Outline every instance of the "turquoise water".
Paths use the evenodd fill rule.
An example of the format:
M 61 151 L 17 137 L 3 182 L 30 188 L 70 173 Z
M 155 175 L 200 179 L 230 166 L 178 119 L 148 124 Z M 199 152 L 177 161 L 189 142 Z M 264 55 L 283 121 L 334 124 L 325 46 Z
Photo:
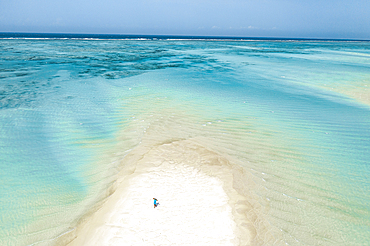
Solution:
M 79 219 L 105 198 L 119 171 L 127 167 L 122 163 L 126 154 L 141 144 L 158 144 L 181 139 L 193 139 L 240 165 L 250 178 L 250 184 L 240 189 L 249 194 L 255 209 L 256 244 L 325 245 L 366 245 L 370 236 L 370 91 L 370 42 L 251 40 L 182 40 L 36 39 L 0 39 L 0 171 L 2 192 L 0 198 L 0 245 L 50 245 L 60 235 L 73 229 Z

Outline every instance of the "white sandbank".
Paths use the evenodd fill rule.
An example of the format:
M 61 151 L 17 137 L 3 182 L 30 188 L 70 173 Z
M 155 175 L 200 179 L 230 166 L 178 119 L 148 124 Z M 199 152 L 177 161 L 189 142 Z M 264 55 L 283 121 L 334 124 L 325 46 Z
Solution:
M 118 180 L 116 190 L 104 203 L 98 210 L 82 222 L 75 231 L 75 238 L 67 245 L 184 245 L 248 245 L 248 232 L 242 230 L 235 219 L 229 192 L 225 193 L 225 187 L 232 187 L 232 183 L 226 185 L 225 180 L 232 180 L 232 175 L 228 167 L 218 163 L 214 165 L 204 164 L 209 157 L 211 152 L 194 148 L 184 147 L 184 144 L 173 143 L 159 146 L 150 150 L 136 162 L 135 169 L 129 174 Z M 208 166 L 208 174 L 202 171 L 195 165 L 188 165 L 188 163 L 195 163 L 199 165 Z M 158 199 L 160 205 L 155 209 L 153 205 L 153 197 Z M 233 198 L 240 198 L 236 191 Z M 217 158 L 213 162 L 220 162 Z

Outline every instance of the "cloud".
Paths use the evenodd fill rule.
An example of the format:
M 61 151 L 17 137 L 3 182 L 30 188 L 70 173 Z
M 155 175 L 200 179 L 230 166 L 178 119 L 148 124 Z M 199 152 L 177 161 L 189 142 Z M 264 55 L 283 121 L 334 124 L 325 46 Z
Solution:
M 243 26 L 239 27 L 234 27 L 230 26 L 229 29 L 239 30 L 254 29 L 256 30 L 261 28 L 253 26 L 249 25 L 251 26 L 249 26 L 245 27 L 247 26 L 241 27 Z

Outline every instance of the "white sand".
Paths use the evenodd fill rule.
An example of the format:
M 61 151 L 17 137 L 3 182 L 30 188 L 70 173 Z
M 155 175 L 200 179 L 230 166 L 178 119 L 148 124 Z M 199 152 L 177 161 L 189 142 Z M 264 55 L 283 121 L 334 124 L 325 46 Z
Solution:
M 224 181 L 218 178 L 207 175 L 195 167 L 186 164 L 186 160 L 179 162 L 175 155 L 170 158 L 163 158 L 160 154 L 164 152 L 163 149 L 146 156 L 139 161 L 134 173 L 118 182 L 118 188 L 107 200 L 102 207 L 77 228 L 77 236 L 69 245 L 210 245 L 239 245 L 239 239 L 237 235 L 237 227 L 233 217 L 232 209 L 229 204 L 229 198 L 223 189 Z M 153 197 L 158 199 L 160 204 L 157 208 L 153 207 Z M 187 161 L 201 161 L 198 157 Z M 215 167 L 222 172 L 222 167 Z M 187 158 L 184 156 L 179 159 Z

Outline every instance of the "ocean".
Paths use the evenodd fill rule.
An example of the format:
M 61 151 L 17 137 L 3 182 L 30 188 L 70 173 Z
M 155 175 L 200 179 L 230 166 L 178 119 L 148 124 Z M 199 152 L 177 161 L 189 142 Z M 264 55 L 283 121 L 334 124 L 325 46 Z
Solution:
M 227 38 L 148 36 L 37 34 L 17 34 L 7 33 L 0 36 L 0 245 L 53 245 L 57 239 L 74 229 L 81 219 L 89 215 L 113 192 L 118 174 L 135 168 L 125 164 L 125 156 L 139 148 L 146 150 L 169 143 L 191 140 L 220 156 L 236 167 L 235 189 L 249 200 L 250 210 L 243 212 L 253 225 L 254 245 L 367 245 L 370 237 L 370 41 Z

